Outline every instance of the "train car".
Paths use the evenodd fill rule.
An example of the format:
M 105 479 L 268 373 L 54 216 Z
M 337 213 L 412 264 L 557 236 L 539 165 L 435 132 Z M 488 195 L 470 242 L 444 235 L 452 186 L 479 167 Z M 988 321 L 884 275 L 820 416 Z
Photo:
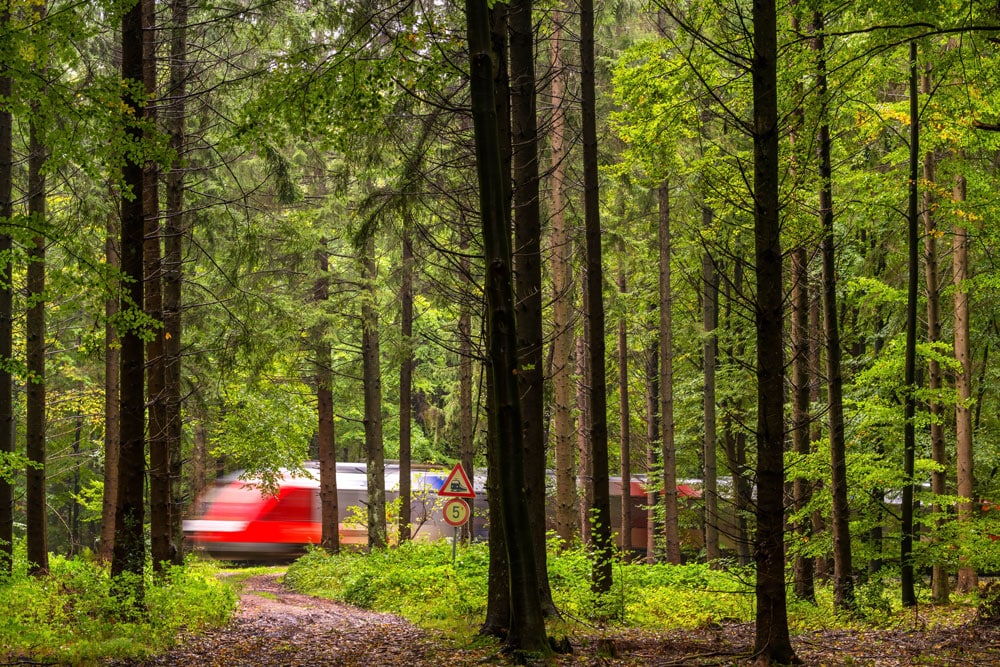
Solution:
M 195 550 L 217 558 L 237 560 L 287 560 L 302 554 L 308 545 L 320 543 L 321 533 L 318 465 L 307 464 L 304 471 L 297 474 L 284 470 L 279 476 L 273 493 L 267 493 L 258 479 L 241 479 L 239 472 L 222 478 L 196 502 L 194 516 L 183 523 L 186 541 Z M 365 463 L 337 463 L 337 474 L 340 539 L 344 546 L 363 546 L 367 544 L 367 533 L 363 525 L 366 511 L 367 479 Z M 444 522 L 442 512 L 443 501 L 436 495 L 448 472 L 424 467 L 411 472 L 411 518 L 413 539 L 436 539 L 453 534 L 453 529 Z M 485 535 L 485 498 L 480 479 L 474 484 L 479 495 L 475 503 L 475 531 L 480 537 Z M 398 497 L 399 465 L 389 464 L 384 471 L 388 502 Z

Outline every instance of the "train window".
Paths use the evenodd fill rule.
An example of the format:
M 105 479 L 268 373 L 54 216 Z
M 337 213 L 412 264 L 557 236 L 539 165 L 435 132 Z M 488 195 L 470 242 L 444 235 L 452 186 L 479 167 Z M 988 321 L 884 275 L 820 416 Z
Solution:
M 293 488 L 280 498 L 272 510 L 264 518 L 269 521 L 312 521 L 312 499 L 313 493 L 311 489 Z

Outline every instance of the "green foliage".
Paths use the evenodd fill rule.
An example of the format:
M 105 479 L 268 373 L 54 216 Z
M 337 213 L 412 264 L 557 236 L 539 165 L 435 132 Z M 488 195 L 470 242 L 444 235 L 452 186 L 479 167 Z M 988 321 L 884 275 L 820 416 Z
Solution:
M 196 631 L 223 624 L 235 608 L 236 596 L 233 589 L 216 578 L 214 568 L 208 565 L 191 563 L 183 567 L 170 569 L 158 577 L 147 576 L 145 610 L 135 618 L 124 620 L 123 604 L 111 591 L 112 582 L 107 569 L 88 557 L 70 559 L 54 556 L 50 559 L 51 575 L 37 579 L 26 575 L 24 558 L 15 558 L 15 572 L 7 581 L 0 581 L 0 604 L 5 610 L 0 626 L 0 661 L 6 662 L 23 658 L 65 664 L 92 663 L 103 657 L 139 658 L 153 654 L 171 645 L 182 630 Z

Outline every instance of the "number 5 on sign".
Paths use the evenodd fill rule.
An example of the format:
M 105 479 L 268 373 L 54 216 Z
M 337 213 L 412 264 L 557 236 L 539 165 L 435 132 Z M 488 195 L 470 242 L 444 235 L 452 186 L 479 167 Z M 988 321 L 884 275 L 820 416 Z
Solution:
M 445 522 L 454 527 L 457 528 L 467 523 L 470 517 L 470 510 L 468 505 L 460 498 L 451 498 L 444 506 L 443 512 Z

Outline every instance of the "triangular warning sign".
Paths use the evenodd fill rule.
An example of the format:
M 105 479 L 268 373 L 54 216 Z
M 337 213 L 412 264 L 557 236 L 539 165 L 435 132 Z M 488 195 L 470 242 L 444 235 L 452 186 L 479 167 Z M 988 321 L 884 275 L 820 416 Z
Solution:
M 475 498 L 476 494 L 463 467 L 459 461 L 454 467 L 438 491 L 438 495 L 446 497 Z

